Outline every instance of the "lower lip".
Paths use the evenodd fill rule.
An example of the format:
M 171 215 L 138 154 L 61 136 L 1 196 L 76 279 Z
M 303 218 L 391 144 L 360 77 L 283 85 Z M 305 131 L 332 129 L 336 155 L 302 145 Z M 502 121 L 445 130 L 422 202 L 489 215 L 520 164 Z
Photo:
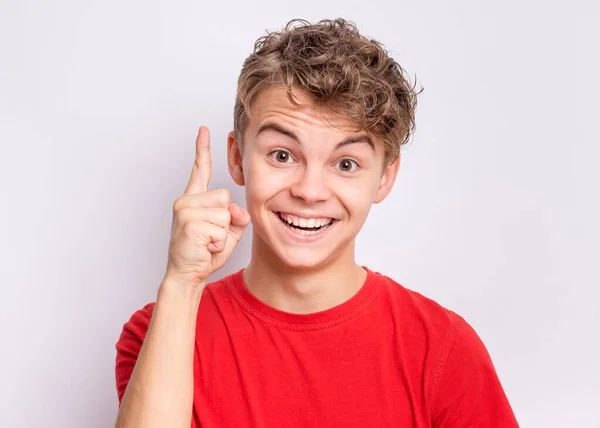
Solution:
M 323 238 L 334 226 L 337 221 L 333 219 L 333 223 L 326 228 L 316 233 L 308 234 L 302 234 L 298 233 L 289 227 L 284 224 L 277 213 L 272 212 L 275 218 L 275 220 L 279 225 L 283 232 L 294 240 L 299 242 L 306 243 L 310 243 L 318 240 Z

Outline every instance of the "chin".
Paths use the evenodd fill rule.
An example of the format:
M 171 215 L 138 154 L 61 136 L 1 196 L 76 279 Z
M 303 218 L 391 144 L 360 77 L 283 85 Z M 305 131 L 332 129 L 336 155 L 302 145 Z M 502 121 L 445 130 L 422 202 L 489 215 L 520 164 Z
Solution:
M 278 256 L 283 264 L 289 268 L 295 270 L 314 270 L 326 265 L 330 258 L 326 256 L 322 256 L 315 254 L 315 250 L 303 249 L 289 249 Z

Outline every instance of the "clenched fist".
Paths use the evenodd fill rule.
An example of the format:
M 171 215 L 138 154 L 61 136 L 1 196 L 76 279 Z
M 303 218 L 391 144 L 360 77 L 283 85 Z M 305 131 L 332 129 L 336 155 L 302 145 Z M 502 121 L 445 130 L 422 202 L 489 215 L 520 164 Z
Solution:
M 207 191 L 211 175 L 210 135 L 208 128 L 201 126 L 196 141 L 196 155 L 190 179 L 184 194 L 176 200 L 173 206 L 173 217 L 166 273 L 165 278 L 193 287 L 203 287 L 207 277 L 224 265 L 231 255 L 250 219 L 248 212 L 232 202 L 229 191 L 224 189 Z

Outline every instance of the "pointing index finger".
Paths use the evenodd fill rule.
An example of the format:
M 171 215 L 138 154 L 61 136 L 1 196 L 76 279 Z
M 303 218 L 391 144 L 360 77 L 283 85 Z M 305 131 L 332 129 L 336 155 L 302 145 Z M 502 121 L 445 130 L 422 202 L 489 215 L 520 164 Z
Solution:
M 208 128 L 204 126 L 200 126 L 196 142 L 196 155 L 190 179 L 186 189 L 184 195 L 201 193 L 207 191 L 211 175 L 210 134 Z

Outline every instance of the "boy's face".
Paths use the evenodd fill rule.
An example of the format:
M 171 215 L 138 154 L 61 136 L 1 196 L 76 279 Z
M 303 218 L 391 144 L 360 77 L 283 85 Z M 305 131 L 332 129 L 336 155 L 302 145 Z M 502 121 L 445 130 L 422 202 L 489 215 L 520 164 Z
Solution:
M 348 253 L 353 260 L 354 239 L 364 224 L 372 204 L 382 201 L 390 192 L 398 172 L 399 158 L 389 166 L 385 167 L 383 143 L 364 131 L 356 132 L 356 126 L 326 110 L 319 108 L 302 92 L 295 90 L 294 95 L 303 106 L 294 106 L 287 98 L 285 88 L 273 87 L 262 92 L 257 98 L 252 111 L 253 116 L 245 130 L 241 153 L 233 132 L 228 135 L 228 159 L 230 172 L 235 182 L 246 187 L 246 203 L 253 225 L 255 244 L 261 246 L 261 252 L 270 251 L 288 266 L 295 268 L 315 268 Z

